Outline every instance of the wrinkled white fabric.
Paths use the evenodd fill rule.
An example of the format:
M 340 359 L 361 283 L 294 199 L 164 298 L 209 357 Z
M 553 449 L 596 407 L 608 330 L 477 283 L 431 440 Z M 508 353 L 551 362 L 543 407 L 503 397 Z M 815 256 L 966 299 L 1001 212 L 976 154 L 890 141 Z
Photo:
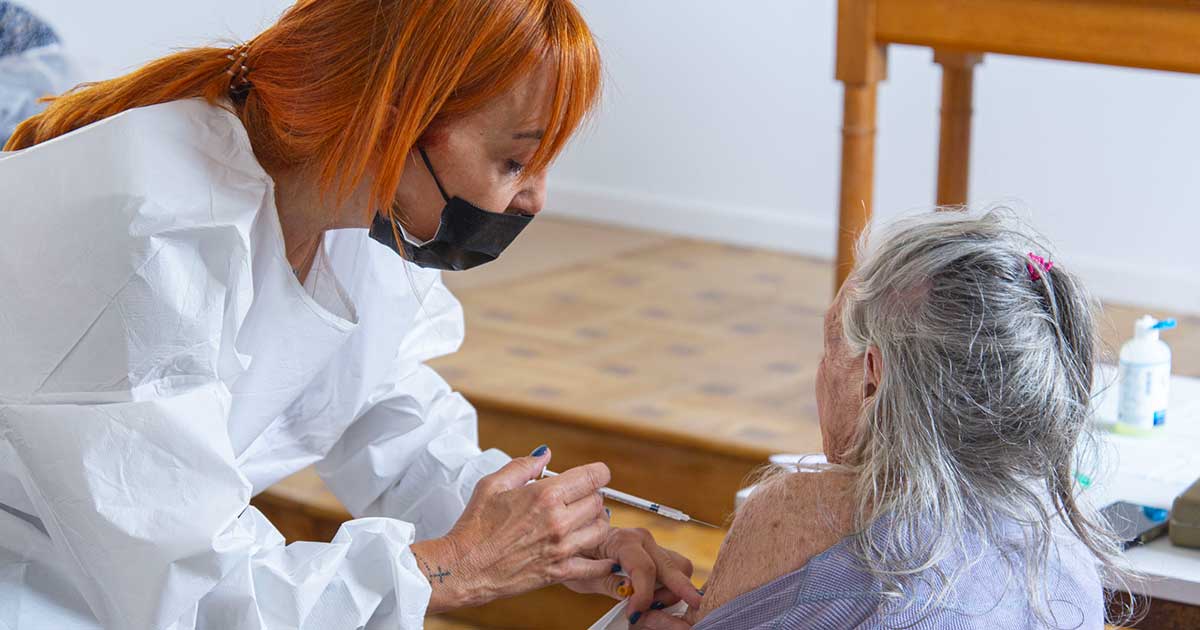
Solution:
M 627 609 L 628 600 L 623 600 L 615 605 L 612 609 L 593 624 L 588 630 L 629 630 L 630 626 Z M 688 612 L 688 606 L 686 602 L 680 601 L 662 611 L 675 617 L 682 617 Z
M 435 273 L 412 266 L 359 230 L 329 232 L 303 287 L 286 261 L 271 180 L 254 158 L 245 130 L 233 114 L 193 99 L 129 111 L 23 151 L 0 154 L 0 497 L 0 628 L 229 629 L 421 627 L 431 588 L 408 547 L 414 540 L 443 534 L 457 518 L 478 479 L 509 460 L 502 453 L 477 449 L 475 411 L 423 362 L 457 349 L 463 337 L 463 311 Z M 277 530 L 248 503 L 253 494 L 312 463 L 354 515 L 331 543 L 285 543 Z

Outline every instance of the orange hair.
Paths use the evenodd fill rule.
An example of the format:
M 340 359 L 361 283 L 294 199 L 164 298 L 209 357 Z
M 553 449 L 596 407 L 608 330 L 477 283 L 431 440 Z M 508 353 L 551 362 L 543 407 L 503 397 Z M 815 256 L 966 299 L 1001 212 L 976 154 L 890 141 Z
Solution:
M 601 79 L 599 55 L 590 30 L 570 0 L 299 0 L 272 26 L 245 44 L 251 89 L 237 97 L 235 111 L 247 129 L 258 161 L 270 167 L 317 166 L 321 191 L 344 199 L 372 170 L 375 176 L 371 192 L 372 206 L 388 213 L 409 153 L 431 126 L 476 111 L 548 62 L 556 79 L 546 132 L 525 173 L 539 173 L 549 165 L 597 102 Z M 125 76 L 82 86 L 50 100 L 49 108 L 19 125 L 4 150 L 23 149 L 132 108 L 199 96 L 215 105 L 230 95 L 229 48 L 194 48 L 160 58 Z

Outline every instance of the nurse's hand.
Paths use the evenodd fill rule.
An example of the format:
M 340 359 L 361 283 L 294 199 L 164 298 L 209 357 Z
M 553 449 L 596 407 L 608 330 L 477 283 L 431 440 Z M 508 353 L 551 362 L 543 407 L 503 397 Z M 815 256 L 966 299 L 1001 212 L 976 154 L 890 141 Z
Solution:
M 634 630 L 689 630 L 694 626 L 684 619 L 678 618 L 658 610 L 654 610 L 640 617 L 639 621 L 635 625 L 631 626 Z
M 416 543 L 410 547 L 433 588 L 428 613 L 473 606 L 566 581 L 595 580 L 612 574 L 613 561 L 593 554 L 611 535 L 599 489 L 611 480 L 607 466 L 597 463 L 570 469 L 553 478 L 538 480 L 551 459 L 548 450 L 538 457 L 517 458 L 495 473 L 481 479 L 458 522 L 445 537 Z
M 619 599 L 629 598 L 626 612 L 632 615 L 639 613 L 643 616 L 650 612 L 674 605 L 682 599 L 693 609 L 698 609 L 701 602 L 701 594 L 690 580 L 694 566 L 686 557 L 658 545 L 649 531 L 641 528 L 610 528 L 602 544 L 589 553 L 594 557 L 609 558 L 616 562 L 627 576 L 611 575 L 598 579 L 567 582 L 566 586 L 577 592 L 604 594 Z M 631 593 L 623 590 L 622 586 L 630 588 Z

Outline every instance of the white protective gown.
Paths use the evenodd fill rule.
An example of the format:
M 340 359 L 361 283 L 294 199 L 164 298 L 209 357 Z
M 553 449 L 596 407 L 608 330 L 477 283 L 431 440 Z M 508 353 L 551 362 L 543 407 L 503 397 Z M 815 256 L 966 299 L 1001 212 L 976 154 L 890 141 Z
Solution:
M 286 260 L 271 180 L 254 158 L 245 130 L 234 115 L 198 100 L 184 100 L 126 112 L 21 152 L 0 154 L 0 628 L 29 630 L 86 628 L 137 629 L 421 628 L 431 588 L 409 549 L 412 541 L 444 534 L 458 517 L 478 480 L 509 461 L 500 451 L 479 452 L 474 409 L 423 362 L 456 350 L 463 337 L 463 311 L 435 272 L 416 268 L 357 229 L 328 233 L 304 287 L 298 283 Z M 279 533 L 248 501 L 255 493 L 312 463 L 356 519 L 343 525 L 332 543 L 285 543 Z

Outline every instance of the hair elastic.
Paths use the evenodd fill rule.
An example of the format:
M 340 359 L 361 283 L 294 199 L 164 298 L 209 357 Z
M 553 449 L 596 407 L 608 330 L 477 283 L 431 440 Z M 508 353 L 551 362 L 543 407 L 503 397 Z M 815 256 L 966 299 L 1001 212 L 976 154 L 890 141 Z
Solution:
M 1040 280 L 1043 273 L 1049 273 L 1054 263 L 1030 251 L 1027 256 L 1032 260 L 1026 263 L 1027 268 L 1031 278 L 1035 282 Z
M 231 93 L 238 94 L 243 94 L 252 86 L 248 78 L 250 70 L 245 64 L 245 60 L 247 56 L 247 44 L 242 44 L 231 49 L 225 57 L 231 61 L 230 67 L 226 70 L 226 74 L 230 77 L 230 84 L 229 89 Z

